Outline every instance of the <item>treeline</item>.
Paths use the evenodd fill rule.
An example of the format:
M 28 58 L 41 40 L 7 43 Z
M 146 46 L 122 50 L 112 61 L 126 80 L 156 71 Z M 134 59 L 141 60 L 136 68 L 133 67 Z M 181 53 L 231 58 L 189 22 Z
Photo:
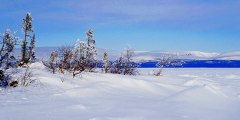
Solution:
M 94 34 L 92 29 L 89 29 L 86 34 L 87 38 L 85 41 L 81 40 L 77 40 L 75 44 L 73 46 L 75 47 L 61 47 L 57 50 L 52 52 L 50 56 L 48 61 L 43 61 L 43 64 L 54 74 L 57 72 L 63 73 L 63 75 L 65 71 L 72 73 L 73 77 L 84 72 L 96 72 L 96 69 L 99 64 L 102 65 L 102 72 L 106 73 L 110 73 L 128 75 L 137 75 L 138 73 L 137 69 L 135 69 L 139 66 L 137 64 L 133 62 L 134 51 L 133 50 L 129 48 L 125 50 L 122 54 L 116 61 L 112 62 L 110 62 L 108 57 L 108 53 L 106 50 L 103 55 L 103 59 L 100 61 L 96 59 L 97 54 L 97 50 L 95 46 L 97 41 L 93 39 Z
M 97 60 L 96 57 L 97 55 L 96 40 L 93 39 L 94 34 L 92 29 L 89 29 L 86 34 L 86 40 L 77 40 L 73 47 L 61 47 L 57 50 L 52 52 L 48 60 L 47 61 L 43 61 L 43 64 L 54 74 L 57 72 L 64 74 L 66 72 L 71 73 L 73 77 L 84 72 L 98 72 L 100 71 L 96 71 L 97 66 L 101 66 L 102 70 L 101 72 L 106 73 L 118 74 L 127 75 L 137 75 L 139 74 L 138 70 L 139 64 L 134 62 L 133 57 L 134 59 L 134 50 L 130 48 L 129 47 L 122 52 L 119 58 L 118 58 L 114 61 L 109 61 L 108 54 L 107 50 L 104 52 L 102 60 Z M 163 68 L 167 66 L 181 66 L 183 62 L 173 58 L 175 57 L 170 55 L 168 56 L 164 56 L 158 59 L 157 60 L 156 66 L 158 69 L 153 72 L 153 75 L 157 76 L 161 76 L 162 74 Z

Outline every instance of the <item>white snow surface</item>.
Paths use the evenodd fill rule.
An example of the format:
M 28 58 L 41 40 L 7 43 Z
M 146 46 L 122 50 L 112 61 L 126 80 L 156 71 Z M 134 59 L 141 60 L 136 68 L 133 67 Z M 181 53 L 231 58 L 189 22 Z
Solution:
M 40 81 L 41 85 L 34 85 L 27 87 L 9 88 L 0 90 L 0 119 L 3 120 L 239 120 L 240 116 L 240 69 L 207 69 L 203 68 L 191 69 L 164 69 L 163 76 L 157 77 L 150 74 L 155 69 L 140 69 L 140 75 L 136 76 L 128 76 L 99 73 L 84 73 L 80 76 L 72 78 L 71 74 L 53 74 L 47 70 L 41 63 L 35 63 L 30 66 L 34 74 L 34 78 Z

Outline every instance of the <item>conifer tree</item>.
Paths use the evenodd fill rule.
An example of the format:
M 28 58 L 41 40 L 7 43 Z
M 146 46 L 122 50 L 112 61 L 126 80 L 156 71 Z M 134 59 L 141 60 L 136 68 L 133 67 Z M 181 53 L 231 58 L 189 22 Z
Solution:
M 35 34 L 34 34 L 31 39 L 29 50 L 29 61 L 31 62 L 35 62 L 36 61 L 35 50 Z
M 103 72 L 108 73 L 110 69 L 110 65 L 108 57 L 108 52 L 106 51 L 104 52 L 103 63 Z
M 80 41 L 79 51 L 80 57 L 80 63 L 84 63 L 86 56 L 85 58 L 85 54 L 86 50 L 85 52 L 86 46 L 86 44 L 82 41 Z
M 27 64 L 30 60 L 32 53 L 30 55 L 29 52 L 30 54 L 29 49 L 31 47 L 27 47 L 27 46 L 29 42 L 29 40 L 33 39 L 32 40 L 32 43 L 34 40 L 34 43 L 31 44 L 33 45 L 35 44 L 35 36 L 33 34 L 34 32 L 32 24 L 32 18 L 30 13 L 27 13 L 25 19 L 24 17 L 23 22 L 22 29 L 24 33 L 24 38 L 21 45 L 22 47 L 22 56 L 20 64 L 21 65 Z
M 87 71 L 91 71 L 96 67 L 97 63 L 96 59 L 97 51 L 95 47 L 96 42 L 93 38 L 93 30 L 91 29 L 89 29 L 87 33 L 87 38 L 86 53 L 86 61 Z
M 73 71 L 73 77 L 74 77 L 78 74 L 79 74 L 85 70 L 86 68 L 86 62 L 85 55 L 86 49 L 86 45 L 83 41 L 77 40 L 77 43 L 76 41 L 74 50 L 75 51 L 72 64 L 73 68 L 72 67 Z
M 79 62 L 83 63 L 86 57 L 85 58 L 86 49 L 86 45 L 83 41 L 79 40 L 78 39 L 74 46 L 76 47 L 74 47 L 75 55 L 74 54 L 75 58 L 74 56 L 75 61 L 81 61 Z
M 16 43 L 17 39 L 16 35 L 12 35 L 10 30 L 6 30 L 3 36 L 2 37 L 1 46 L 2 44 L 0 51 L 0 67 L 3 67 L 8 68 L 11 64 L 11 62 L 12 64 L 14 59 L 15 59 L 12 53 L 14 49 L 14 47 Z M 4 62 L 4 67 L 3 65 Z
M 133 60 L 134 54 L 134 50 L 129 47 L 124 51 L 123 55 L 124 59 L 124 73 L 122 74 L 127 75 L 136 75 L 138 73 L 137 69 L 136 69 L 138 65 L 136 63 L 135 64 Z

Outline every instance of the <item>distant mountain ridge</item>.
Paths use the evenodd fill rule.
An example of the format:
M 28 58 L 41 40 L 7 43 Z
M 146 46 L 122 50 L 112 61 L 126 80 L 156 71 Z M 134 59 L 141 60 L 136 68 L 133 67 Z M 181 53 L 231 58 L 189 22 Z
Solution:
M 135 62 L 139 62 L 154 61 L 164 56 L 175 56 L 175 59 L 179 59 L 198 60 L 240 60 L 240 51 L 233 51 L 221 53 L 209 52 L 191 51 L 135 51 L 134 60 Z M 58 50 L 59 47 L 37 47 L 36 50 L 36 56 L 40 59 L 48 59 L 51 52 L 55 50 Z M 98 52 L 97 59 L 100 60 L 104 57 L 103 56 L 104 51 L 108 51 L 109 55 L 109 59 L 112 61 L 117 59 L 121 54 L 121 52 L 113 50 L 105 49 L 98 48 Z M 19 49 L 14 52 L 19 55 L 20 55 L 20 49 Z

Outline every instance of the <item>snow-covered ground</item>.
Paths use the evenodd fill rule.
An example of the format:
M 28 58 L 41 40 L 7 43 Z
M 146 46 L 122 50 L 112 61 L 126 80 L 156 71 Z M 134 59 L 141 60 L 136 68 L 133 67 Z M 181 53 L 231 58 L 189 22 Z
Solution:
M 240 70 L 238 69 L 164 69 L 163 77 L 157 77 L 149 75 L 153 69 L 140 69 L 142 75 L 136 76 L 128 76 L 108 74 L 98 73 L 84 73 L 80 76 L 74 78 L 69 74 L 62 75 L 58 73 L 54 75 L 47 71 L 41 63 L 36 63 L 31 65 L 35 79 L 39 80 L 41 84 L 37 86 L 21 87 L 10 89 L 0 90 L 0 120 L 240 120 Z

